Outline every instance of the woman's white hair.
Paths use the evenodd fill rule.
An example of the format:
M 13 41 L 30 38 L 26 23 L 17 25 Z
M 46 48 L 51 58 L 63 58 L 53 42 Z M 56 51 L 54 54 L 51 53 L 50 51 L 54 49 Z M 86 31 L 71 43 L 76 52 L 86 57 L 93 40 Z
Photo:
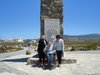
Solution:
M 42 38 L 45 39 L 45 35 L 42 35 Z

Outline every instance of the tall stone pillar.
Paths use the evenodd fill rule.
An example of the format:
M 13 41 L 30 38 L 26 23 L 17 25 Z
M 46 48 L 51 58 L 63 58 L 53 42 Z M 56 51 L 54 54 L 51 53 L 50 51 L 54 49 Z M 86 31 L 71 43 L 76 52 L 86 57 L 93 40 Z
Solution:
M 58 34 L 60 34 L 63 38 L 63 0 L 41 0 L 41 6 L 40 9 L 41 7 L 40 16 L 40 25 L 41 29 L 40 30 L 41 36 L 46 34 L 47 29 L 50 28 L 50 23 L 51 25 L 51 33 L 56 31 L 53 31 L 55 26 L 55 30 L 57 27 L 59 31 L 58 30 Z M 59 26 L 56 26 L 56 22 L 57 24 Z

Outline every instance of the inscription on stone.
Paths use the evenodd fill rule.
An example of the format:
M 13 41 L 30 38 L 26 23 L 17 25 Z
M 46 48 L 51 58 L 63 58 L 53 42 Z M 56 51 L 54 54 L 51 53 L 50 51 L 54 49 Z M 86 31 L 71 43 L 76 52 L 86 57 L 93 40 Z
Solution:
M 58 19 L 45 19 L 44 27 L 45 31 L 46 39 L 49 41 L 53 42 L 54 41 L 57 34 L 60 34 L 60 27 L 59 23 L 60 25 L 60 20 Z

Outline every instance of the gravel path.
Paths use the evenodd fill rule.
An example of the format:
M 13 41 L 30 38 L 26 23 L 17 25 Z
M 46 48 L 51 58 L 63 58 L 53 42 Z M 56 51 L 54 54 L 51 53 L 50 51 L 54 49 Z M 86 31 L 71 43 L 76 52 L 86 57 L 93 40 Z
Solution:
M 28 75 L 28 74 L 24 72 L 10 66 L 9 66 L 6 64 L 2 62 L 0 62 L 0 75 L 3 75 L 5 72 L 6 75 L 10 74 L 21 75 Z
M 74 59 L 78 62 L 74 63 L 72 63 L 62 64 L 61 67 L 56 67 L 55 69 L 51 70 L 43 70 L 43 69 L 38 67 L 34 65 L 26 65 L 27 62 L 26 61 L 27 58 L 32 57 L 32 55 L 25 55 L 23 51 L 23 49 L 21 55 L 19 50 L 19 53 L 14 52 L 18 55 L 13 54 L 13 55 L 8 54 L 11 56 L 7 58 L 8 57 L 4 58 L 4 56 L 0 61 L 0 75 L 100 75 L 100 50 L 94 51 L 81 51 L 65 52 L 64 55 L 64 59 L 69 60 L 70 58 L 70 60 Z M 36 53 L 37 52 L 33 53 L 36 54 Z M 33 58 L 36 59 L 38 58 Z
M 0 60 L 4 58 L 7 58 L 13 56 L 25 54 L 27 52 L 25 50 L 21 50 L 19 51 L 12 52 L 6 53 L 0 53 Z

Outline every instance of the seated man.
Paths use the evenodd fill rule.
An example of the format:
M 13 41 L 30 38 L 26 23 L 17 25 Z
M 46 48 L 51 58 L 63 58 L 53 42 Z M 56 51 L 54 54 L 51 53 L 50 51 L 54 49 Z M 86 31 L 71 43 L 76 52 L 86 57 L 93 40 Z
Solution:
M 48 67 L 53 67 L 54 62 L 55 58 L 54 53 L 55 55 L 55 49 L 54 51 L 53 46 L 49 40 L 47 47 L 46 45 L 45 50 L 45 51 L 47 55 L 47 63 Z

